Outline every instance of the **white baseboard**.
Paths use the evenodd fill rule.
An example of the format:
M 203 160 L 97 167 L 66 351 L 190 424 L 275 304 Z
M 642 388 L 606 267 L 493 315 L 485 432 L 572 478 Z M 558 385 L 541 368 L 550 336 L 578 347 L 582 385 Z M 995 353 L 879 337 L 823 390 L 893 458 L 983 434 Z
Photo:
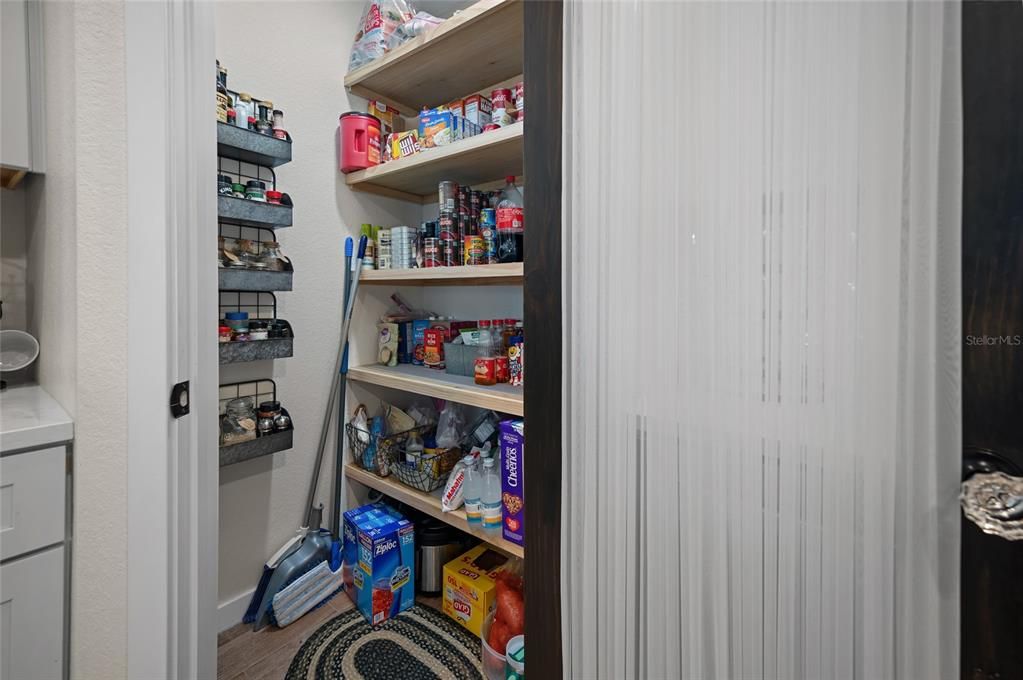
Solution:
M 255 588 L 253 588 L 242 593 L 227 601 L 219 603 L 217 611 L 217 631 L 221 632 L 241 623 Z

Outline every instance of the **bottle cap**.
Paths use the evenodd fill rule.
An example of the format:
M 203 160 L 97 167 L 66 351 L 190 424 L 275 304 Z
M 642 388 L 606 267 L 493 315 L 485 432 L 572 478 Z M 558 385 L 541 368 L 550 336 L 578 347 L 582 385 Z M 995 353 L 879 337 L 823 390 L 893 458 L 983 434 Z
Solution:
M 509 183 L 514 183 L 515 181 L 515 176 L 513 175 L 511 175 L 506 177 L 506 181 Z
M 480 320 L 477 325 L 481 328 L 488 328 L 492 325 L 490 320 Z

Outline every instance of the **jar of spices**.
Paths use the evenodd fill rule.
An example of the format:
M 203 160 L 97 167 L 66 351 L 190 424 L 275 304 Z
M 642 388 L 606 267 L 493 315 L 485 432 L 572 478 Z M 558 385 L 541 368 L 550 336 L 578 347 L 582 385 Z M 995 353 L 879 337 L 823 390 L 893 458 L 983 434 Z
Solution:
M 222 174 L 218 174 L 218 195 L 231 195 L 232 191 L 232 181 L 230 176 Z
M 219 341 L 221 343 L 228 343 L 232 341 L 232 331 L 231 327 L 224 324 L 220 324 L 218 331 Z
M 254 121 L 255 111 L 251 95 L 243 92 L 238 94 L 235 103 L 234 108 L 236 112 L 236 126 L 246 128 L 251 117 Z
M 228 108 L 226 112 L 226 123 L 230 125 L 236 125 L 237 115 L 236 111 L 232 108 Z
M 259 404 L 258 414 L 260 418 L 264 417 L 273 418 L 281 412 L 281 406 L 279 401 L 266 401 Z
M 252 200 L 263 202 L 266 202 L 266 199 L 263 188 L 261 186 L 263 183 L 257 180 L 248 180 L 245 191 L 245 198 Z
M 249 116 L 247 120 L 247 129 L 251 131 L 257 131 L 257 119 L 253 116 Z
M 223 249 L 223 257 L 227 267 L 244 267 L 245 263 L 242 259 L 237 240 L 232 239 L 225 239 Z
M 286 140 L 288 139 L 288 135 L 283 126 L 283 119 L 284 113 L 280 110 L 273 110 L 273 121 L 272 128 L 274 137 L 279 139 Z
M 255 341 L 264 340 L 268 340 L 268 330 L 266 321 L 254 320 L 249 323 L 249 332 L 250 340 Z
M 232 196 L 238 198 L 246 198 L 246 190 L 245 186 L 240 183 L 234 183 L 232 186 Z
M 271 101 L 260 101 L 258 104 L 258 109 L 257 130 L 262 134 L 272 136 L 273 132 L 272 127 L 272 114 L 273 106 Z
M 285 431 L 291 428 L 291 423 L 290 416 L 287 414 L 282 412 L 275 416 L 273 421 L 274 423 L 274 429 L 278 432 Z
M 260 436 L 268 435 L 274 433 L 274 422 L 273 418 L 267 417 L 259 417 L 257 422 L 258 434 Z
M 279 205 L 281 204 L 282 193 L 277 191 L 272 190 L 268 190 L 265 194 L 267 203 Z

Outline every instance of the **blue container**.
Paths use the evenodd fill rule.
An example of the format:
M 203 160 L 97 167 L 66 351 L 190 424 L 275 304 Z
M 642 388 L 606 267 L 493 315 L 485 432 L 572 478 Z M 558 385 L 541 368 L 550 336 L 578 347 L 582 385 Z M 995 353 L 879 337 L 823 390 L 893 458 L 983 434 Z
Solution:
M 356 508 L 345 513 L 342 551 L 345 588 L 353 602 L 371 625 L 378 625 L 414 605 L 414 561 L 415 557 L 414 526 L 397 511 L 381 503 Z

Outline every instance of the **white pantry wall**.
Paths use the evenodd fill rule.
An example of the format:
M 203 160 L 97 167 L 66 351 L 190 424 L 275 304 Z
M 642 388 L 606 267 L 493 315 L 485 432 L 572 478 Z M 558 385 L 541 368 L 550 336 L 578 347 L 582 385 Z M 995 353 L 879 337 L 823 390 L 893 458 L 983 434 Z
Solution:
M 293 161 L 277 169 L 278 189 L 290 194 L 294 202 L 294 226 L 278 232 L 279 242 L 295 266 L 294 291 L 277 293 L 279 316 L 290 321 L 296 334 L 293 358 L 221 367 L 221 383 L 269 377 L 277 381 L 278 397 L 293 416 L 296 428 L 294 449 L 220 469 L 219 571 L 220 627 L 237 623 L 260 576 L 263 563 L 296 530 L 302 517 L 339 340 L 344 237 L 358 234 L 362 222 L 384 225 L 419 223 L 421 206 L 350 191 L 337 167 L 336 136 L 338 117 L 344 111 L 365 109 L 365 100 L 345 93 L 343 82 L 349 50 L 363 9 L 363 2 L 313 2 L 220 2 L 216 10 L 217 57 L 228 72 L 228 88 L 270 100 L 284 112 L 286 126 L 294 140 Z M 384 308 L 391 289 L 362 287 L 357 315 L 353 323 L 354 358 L 371 359 L 376 331 L 360 343 L 359 329 L 370 328 Z M 323 475 L 318 500 L 328 506 L 329 479 Z M 323 470 L 331 470 L 334 448 L 329 446 Z M 210 248 L 216 247 L 215 230 L 210 226 Z M 212 97 L 214 64 L 210 65 Z

